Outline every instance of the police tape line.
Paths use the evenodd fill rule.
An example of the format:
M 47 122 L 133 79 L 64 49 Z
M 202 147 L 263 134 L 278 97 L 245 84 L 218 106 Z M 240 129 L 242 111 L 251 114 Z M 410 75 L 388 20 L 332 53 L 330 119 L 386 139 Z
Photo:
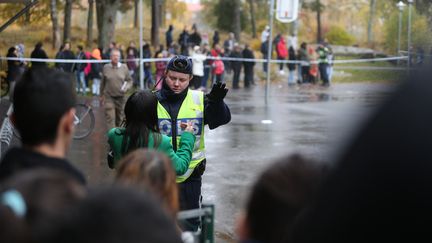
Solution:
M 30 58 L 8 57 L 0 57 L 0 60 L 6 60 L 26 62 L 37 62 L 60 63 L 111 63 L 110 59 L 97 60 L 91 59 L 52 59 Z M 377 58 L 358 59 L 338 60 L 326 61 L 326 63 L 333 64 L 360 63 L 371 62 L 397 61 L 395 60 L 406 60 L 409 58 L 405 56 L 399 56 L 395 57 Z M 267 63 L 267 59 L 258 59 L 242 58 L 220 57 L 211 57 L 207 56 L 206 59 L 211 60 L 234 61 L 248 62 Z M 322 62 L 318 61 L 301 61 L 270 59 L 270 63 L 277 64 L 283 63 L 284 64 L 296 64 L 306 66 L 313 64 L 318 64 Z M 172 58 L 145 58 L 141 60 L 142 63 L 151 62 L 164 61 L 168 61 Z M 138 62 L 140 61 L 139 57 L 134 59 L 126 59 L 120 60 L 125 62 L 132 61 Z M 189 57 L 192 59 L 194 57 Z

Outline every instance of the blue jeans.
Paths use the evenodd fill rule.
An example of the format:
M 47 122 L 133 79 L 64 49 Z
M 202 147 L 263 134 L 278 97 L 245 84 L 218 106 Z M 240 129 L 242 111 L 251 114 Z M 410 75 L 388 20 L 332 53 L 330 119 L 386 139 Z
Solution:
M 288 83 L 290 85 L 295 84 L 295 80 L 294 79 L 296 70 L 295 69 L 293 70 L 289 70 Z
M 80 90 L 82 90 L 82 94 L 86 94 L 86 87 L 87 89 L 86 83 L 84 71 L 79 71 L 81 72 L 76 72 L 76 78 L 77 84 L 76 89 L 77 87 L 77 93 L 80 93 Z

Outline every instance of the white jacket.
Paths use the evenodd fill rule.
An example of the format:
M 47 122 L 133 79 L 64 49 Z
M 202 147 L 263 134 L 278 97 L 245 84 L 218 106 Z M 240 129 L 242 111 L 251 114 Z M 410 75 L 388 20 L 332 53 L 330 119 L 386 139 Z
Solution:
M 206 55 L 200 53 L 196 53 L 194 52 L 191 57 L 192 58 L 193 68 L 193 75 L 196 76 L 200 76 L 200 77 L 204 76 L 204 62 L 206 59 Z

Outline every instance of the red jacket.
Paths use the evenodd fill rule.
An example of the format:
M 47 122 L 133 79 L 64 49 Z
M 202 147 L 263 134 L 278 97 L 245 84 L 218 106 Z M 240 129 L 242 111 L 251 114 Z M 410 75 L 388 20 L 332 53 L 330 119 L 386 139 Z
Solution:
M 278 43 L 277 42 L 276 50 L 278 57 L 284 58 L 284 59 L 288 57 L 288 48 L 287 50 L 285 39 L 281 36 Z
M 218 59 L 216 60 L 214 60 L 212 65 L 213 67 L 213 74 L 214 74 L 218 75 L 223 74 L 224 70 L 224 64 L 222 60 Z

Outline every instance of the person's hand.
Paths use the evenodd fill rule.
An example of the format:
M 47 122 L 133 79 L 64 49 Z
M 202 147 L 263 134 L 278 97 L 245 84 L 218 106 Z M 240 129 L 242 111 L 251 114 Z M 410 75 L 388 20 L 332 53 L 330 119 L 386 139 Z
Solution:
M 105 99 L 103 95 L 102 94 L 99 98 L 100 106 L 103 106 L 105 103 Z
M 190 121 L 186 123 L 181 123 L 181 128 L 188 132 L 193 133 L 194 129 L 193 128 L 193 123 Z
M 221 82 L 213 84 L 213 86 L 209 94 L 207 94 L 207 96 L 209 99 L 209 100 L 217 102 L 218 101 L 222 101 L 225 97 L 228 91 L 228 88 L 226 88 L 226 84 Z

